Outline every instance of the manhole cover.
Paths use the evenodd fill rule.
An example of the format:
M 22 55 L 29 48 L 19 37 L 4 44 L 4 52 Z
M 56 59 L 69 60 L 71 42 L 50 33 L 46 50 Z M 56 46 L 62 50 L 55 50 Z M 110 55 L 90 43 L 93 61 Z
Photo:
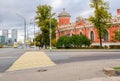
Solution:
M 120 76 L 120 71 L 116 71 L 116 75 L 119 76 Z
M 38 70 L 38 72 L 44 72 L 48 70 L 46 69 L 42 69 Z

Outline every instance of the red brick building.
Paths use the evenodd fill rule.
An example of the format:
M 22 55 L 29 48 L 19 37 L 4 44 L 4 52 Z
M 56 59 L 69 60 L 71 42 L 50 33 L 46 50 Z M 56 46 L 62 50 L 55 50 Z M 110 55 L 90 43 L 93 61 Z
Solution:
M 72 36 L 73 34 L 76 35 L 84 35 L 86 36 L 94 42 L 91 44 L 96 45 L 100 44 L 99 43 L 99 37 L 96 29 L 91 22 L 87 21 L 89 20 L 81 17 L 77 17 L 75 22 L 73 23 L 70 22 L 70 16 L 71 18 L 70 14 L 65 11 L 65 9 L 63 9 L 63 10 L 58 16 L 58 26 L 56 30 L 56 40 L 61 36 L 67 35 L 68 36 Z M 118 41 L 116 41 L 114 40 L 115 32 L 116 31 L 120 30 L 120 9 L 118 9 L 117 12 L 117 16 L 116 16 L 112 18 L 112 23 L 113 21 L 112 27 L 111 27 L 107 30 L 108 34 L 107 33 L 104 39 L 102 39 L 103 43 L 103 45 L 111 45 L 120 44 L 120 42 Z

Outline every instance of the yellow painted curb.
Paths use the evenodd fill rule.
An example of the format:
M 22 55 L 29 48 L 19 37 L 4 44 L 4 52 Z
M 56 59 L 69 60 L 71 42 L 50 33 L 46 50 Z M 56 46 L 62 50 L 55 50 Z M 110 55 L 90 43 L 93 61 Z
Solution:
M 55 63 L 51 61 L 49 57 L 43 52 L 27 52 L 21 56 L 7 71 L 11 71 L 25 69 L 39 67 L 52 66 L 57 65 Z

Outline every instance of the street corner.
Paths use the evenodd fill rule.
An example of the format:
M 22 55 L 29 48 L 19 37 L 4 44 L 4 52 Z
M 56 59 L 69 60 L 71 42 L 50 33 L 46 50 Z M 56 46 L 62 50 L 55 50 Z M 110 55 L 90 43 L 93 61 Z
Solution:
M 34 68 L 41 67 L 52 66 L 57 65 L 43 52 L 28 52 L 24 53 L 18 60 L 16 60 L 13 64 L 7 71 L 12 71 L 25 69 Z

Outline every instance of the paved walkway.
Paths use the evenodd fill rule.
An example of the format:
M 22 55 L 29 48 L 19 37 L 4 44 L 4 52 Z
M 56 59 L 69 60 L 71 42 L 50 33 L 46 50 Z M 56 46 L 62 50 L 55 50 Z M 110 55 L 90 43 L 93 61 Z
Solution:
M 83 80 L 76 80 L 79 81 L 120 81 L 120 77 L 110 77 L 102 78 L 104 77 L 100 78 L 96 78 Z
M 43 52 L 27 52 L 21 56 L 7 71 L 11 71 L 25 69 L 39 67 L 51 66 L 55 65 L 54 62 L 52 62 L 48 56 Z

